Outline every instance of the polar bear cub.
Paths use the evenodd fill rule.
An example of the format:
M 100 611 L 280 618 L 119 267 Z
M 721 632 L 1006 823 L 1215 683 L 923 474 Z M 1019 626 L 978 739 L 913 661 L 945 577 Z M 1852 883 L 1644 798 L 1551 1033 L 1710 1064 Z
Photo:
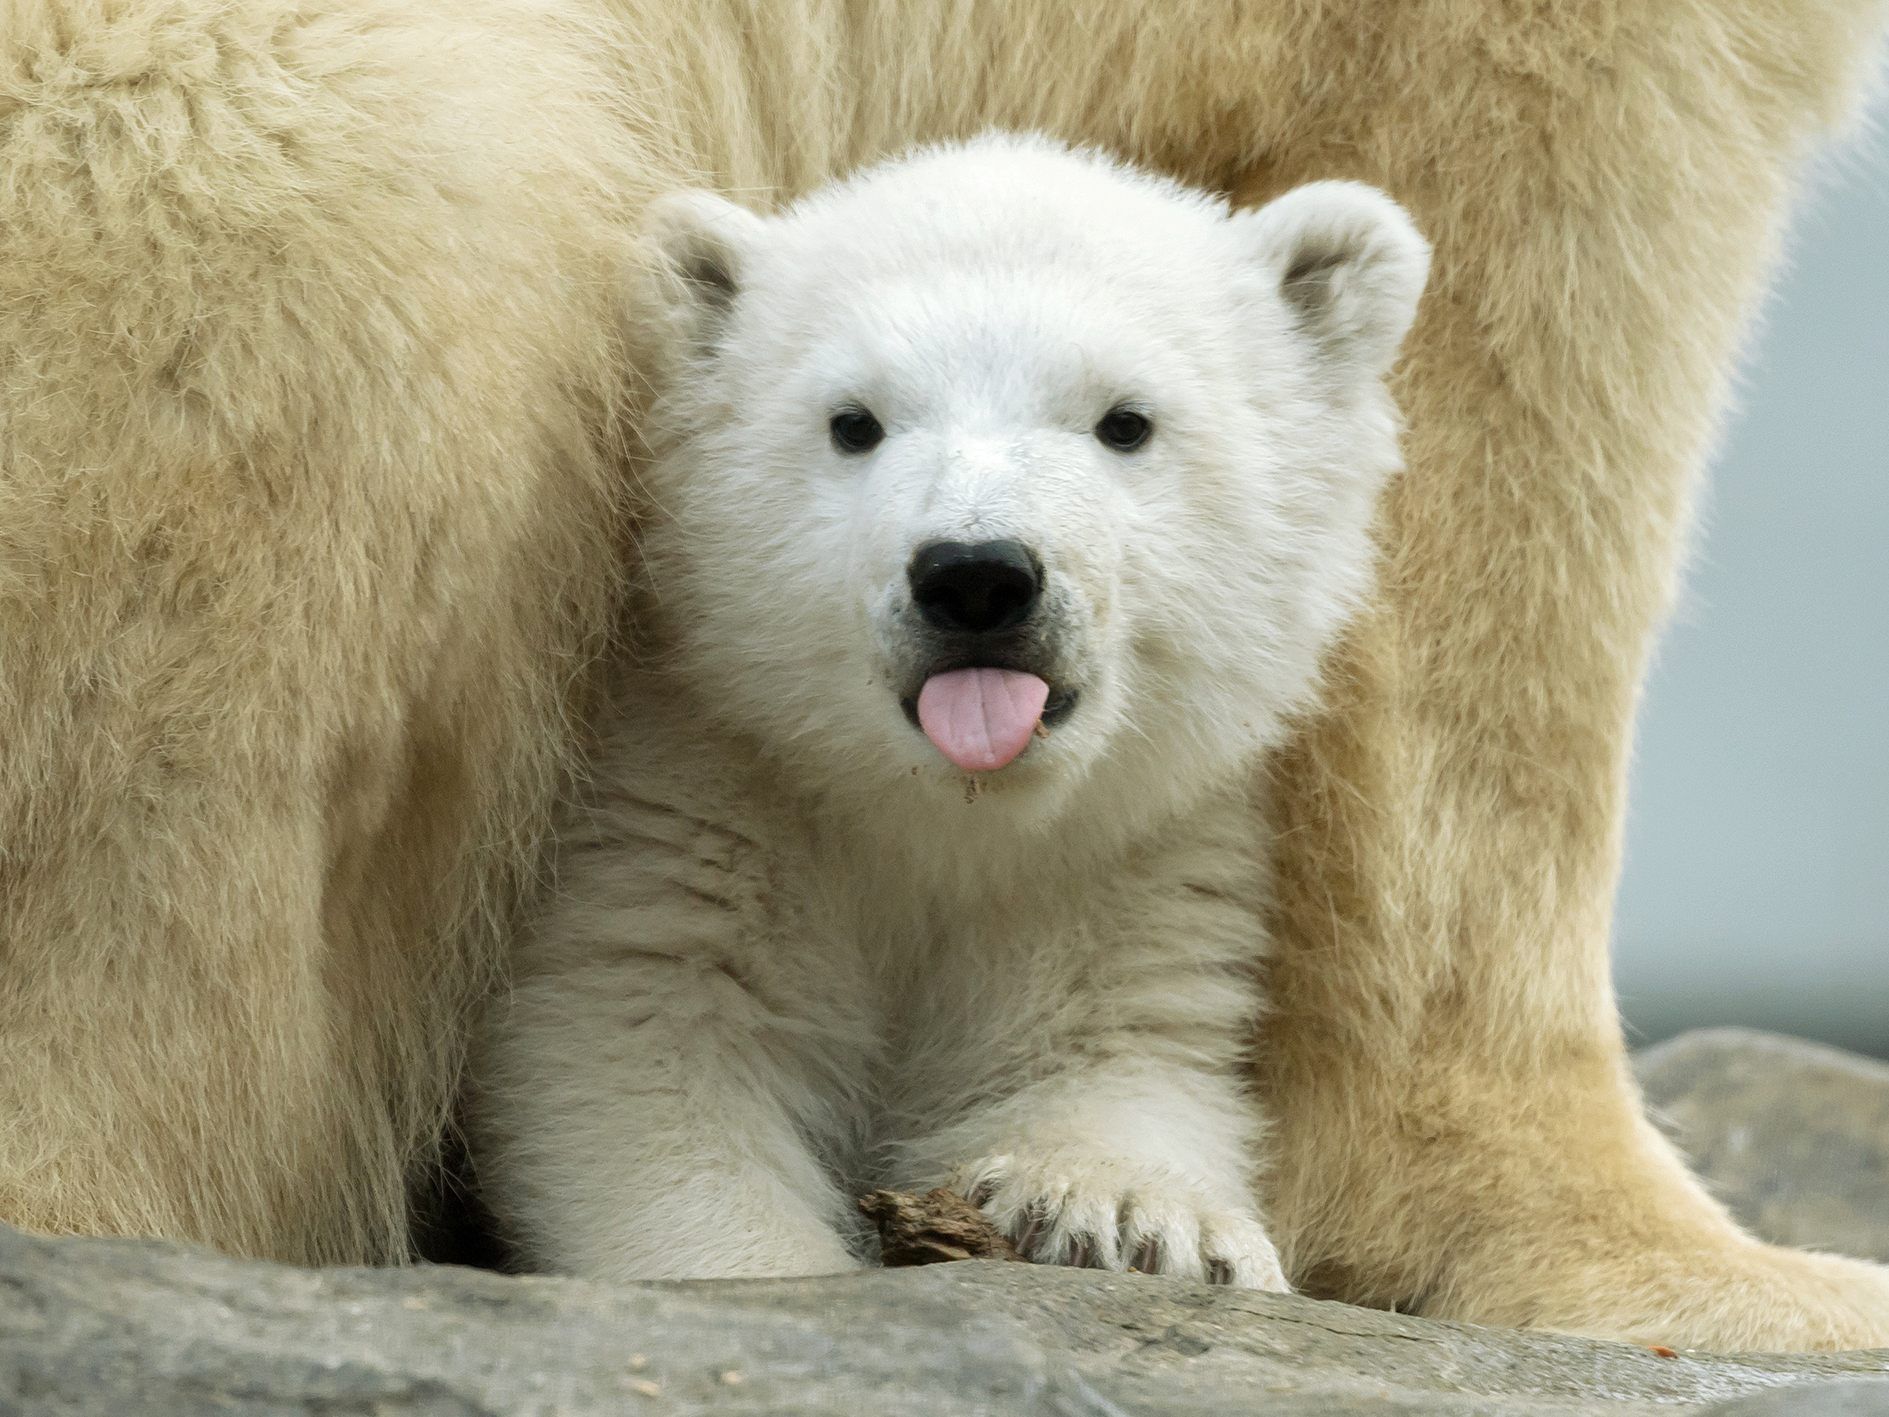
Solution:
M 1383 383 L 1425 283 L 1428 249 L 1398 205 L 1361 185 L 1316 182 L 1248 213 L 1149 174 L 1039 139 L 995 136 L 890 160 L 765 218 L 702 192 L 656 204 L 635 321 L 656 386 L 635 624 L 592 779 L 558 832 L 554 888 L 519 943 L 513 992 L 490 1013 L 475 1066 L 473 1137 L 482 1190 L 529 1266 L 605 1279 L 812 1274 L 870 1260 L 854 1197 L 870 1186 L 961 1188 L 1033 1259 L 1279 1289 L 1285 1281 L 1255 1203 L 1261 1129 L 1241 1065 L 1258 1013 L 1266 884 L 1254 761 L 1312 701 L 1319 659 L 1370 586 L 1373 503 L 1397 463 L 1396 414 Z

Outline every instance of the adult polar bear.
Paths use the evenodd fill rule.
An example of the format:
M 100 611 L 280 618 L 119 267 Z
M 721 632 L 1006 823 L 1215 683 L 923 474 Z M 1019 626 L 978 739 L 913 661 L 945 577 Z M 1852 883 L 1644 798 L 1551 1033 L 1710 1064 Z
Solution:
M 913 139 L 1037 125 L 1256 199 L 1310 177 L 1350 176 L 1390 190 L 1436 243 L 1435 279 L 1400 384 L 1410 470 L 1388 506 L 1387 602 L 1350 645 L 1338 711 L 1300 746 L 1285 777 L 1280 947 L 1263 1084 L 1279 1124 L 1268 1214 L 1302 1288 L 1436 1314 L 1724 1347 L 1889 1344 L 1889 1277 L 1880 1269 L 1764 1248 L 1738 1232 L 1640 1117 L 1607 982 L 1606 941 L 1631 709 L 1738 334 L 1767 272 L 1791 175 L 1814 134 L 1849 107 L 1885 20 L 1884 0 L 1698 0 L 1690 5 L 1076 0 L 1072 3 L 719 6 L 681 0 L 5 0 L 0 7 L 0 755 L 0 1216 L 46 1230 L 166 1232 L 294 1259 L 384 1259 L 405 1250 L 402 1187 L 433 1145 L 453 1087 L 468 1002 L 488 977 L 589 688 L 585 666 L 607 630 L 625 524 L 614 272 L 641 201 L 677 184 L 788 193 Z

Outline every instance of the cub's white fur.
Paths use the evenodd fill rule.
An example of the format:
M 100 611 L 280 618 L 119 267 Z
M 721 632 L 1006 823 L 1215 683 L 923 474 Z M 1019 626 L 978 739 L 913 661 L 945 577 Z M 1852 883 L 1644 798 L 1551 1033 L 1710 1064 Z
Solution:
M 851 1268 L 867 1256 L 853 1198 L 867 1186 L 961 1186 L 1037 1260 L 1137 1267 L 1267 1288 L 1285 1283 L 1252 1199 L 1259 1131 L 1240 1062 L 1259 1004 L 1265 850 L 1248 800 L 1252 761 L 1312 699 L 1318 660 L 1369 586 L 1373 500 L 1396 463 L 1396 416 L 1381 381 L 1415 312 L 1428 250 L 1397 205 L 1355 184 L 1315 183 L 1250 213 L 1121 165 L 1031 139 L 993 137 L 896 159 L 764 219 L 700 192 L 657 204 L 639 326 L 659 328 L 642 601 L 590 792 L 563 825 L 553 894 L 519 947 L 514 992 L 489 1018 L 479 1061 L 474 1136 L 483 1188 L 531 1266 L 604 1278 L 802 1274 Z M 907 705 L 943 652 L 915 613 L 907 566 L 925 542 L 1021 541 L 1041 562 L 1043 595 L 1020 655 L 1074 705 L 1010 767 L 967 779 L 913 727 Z M 864 454 L 835 447 L 828 419 L 849 406 L 872 411 L 886 437 Z M 1152 420 L 1145 445 L 1117 452 L 1095 436 L 1098 419 L 1125 404 Z

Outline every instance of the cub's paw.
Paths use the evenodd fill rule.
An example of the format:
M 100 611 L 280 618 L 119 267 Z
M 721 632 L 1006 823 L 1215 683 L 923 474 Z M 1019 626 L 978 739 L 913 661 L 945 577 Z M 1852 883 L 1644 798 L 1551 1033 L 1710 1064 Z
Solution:
M 959 1169 L 957 1185 L 1014 1244 L 1023 1257 L 1036 1263 L 1162 1274 L 1216 1284 L 1281 1292 L 1289 1290 L 1275 1248 L 1251 1209 L 1225 1203 L 1177 1172 L 1095 1158 L 1027 1158 L 1006 1155 L 989 1158 Z

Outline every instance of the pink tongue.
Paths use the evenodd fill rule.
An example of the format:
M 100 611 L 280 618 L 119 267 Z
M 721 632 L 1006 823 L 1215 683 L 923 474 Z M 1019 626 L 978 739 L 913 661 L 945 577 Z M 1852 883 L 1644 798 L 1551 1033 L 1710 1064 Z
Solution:
M 1027 746 L 1047 700 L 1049 686 L 1038 676 L 1016 671 L 987 668 L 969 668 L 938 674 L 925 681 L 917 700 L 920 727 L 938 750 L 956 767 L 973 772 L 998 770 L 1014 760 Z

